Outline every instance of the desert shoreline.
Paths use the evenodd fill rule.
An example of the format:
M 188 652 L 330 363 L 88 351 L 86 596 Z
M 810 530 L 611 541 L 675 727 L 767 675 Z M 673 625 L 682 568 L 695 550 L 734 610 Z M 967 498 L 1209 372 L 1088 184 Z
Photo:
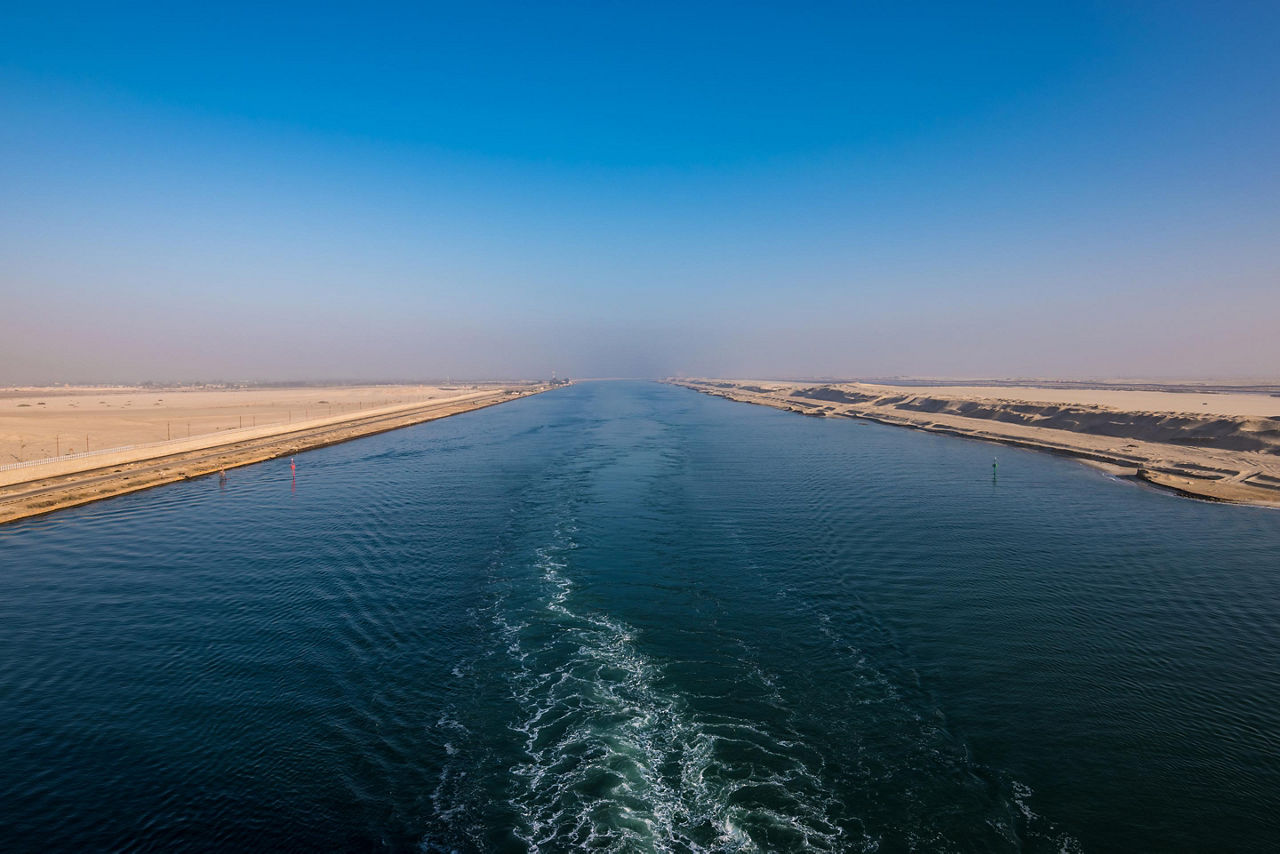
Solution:
M 554 387 L 545 385 L 505 385 L 447 397 L 361 410 L 344 414 L 236 431 L 236 435 L 213 434 L 70 459 L 45 460 L 31 466 L 0 472 L 0 525 L 183 480 L 192 480 L 228 470 L 484 408 L 542 393 Z
M 1280 414 L 1270 418 L 1256 413 L 1280 408 L 1280 401 L 1266 394 L 1183 400 L 1181 395 L 1167 394 L 1168 411 L 1131 411 L 1084 401 L 1078 389 L 1065 396 L 1044 388 L 963 386 L 955 389 L 852 383 L 808 383 L 707 379 L 669 379 L 668 383 L 706 394 L 816 417 L 845 417 L 1049 453 L 1075 459 L 1118 478 L 1132 480 L 1187 497 L 1216 502 L 1280 509 Z M 1189 412 L 1190 404 L 1227 411 Z M 1203 434 L 1210 429 L 1219 433 L 1218 446 Z M 1152 403 L 1151 392 L 1143 391 L 1142 403 Z M 1073 425 L 1078 429 L 1061 429 L 1060 423 Z

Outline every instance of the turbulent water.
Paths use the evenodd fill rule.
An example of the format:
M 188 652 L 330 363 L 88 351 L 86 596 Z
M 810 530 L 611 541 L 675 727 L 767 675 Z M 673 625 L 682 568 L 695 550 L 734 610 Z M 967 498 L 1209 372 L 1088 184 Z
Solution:
M 1272 850 L 1280 826 L 1280 513 L 1199 503 L 1149 491 L 1052 457 L 852 421 L 809 419 L 654 384 L 591 383 L 299 456 L 296 481 L 283 460 L 125 497 L 0 529 L 0 821 L 6 850 L 186 849 L 480 851 L 995 851 Z

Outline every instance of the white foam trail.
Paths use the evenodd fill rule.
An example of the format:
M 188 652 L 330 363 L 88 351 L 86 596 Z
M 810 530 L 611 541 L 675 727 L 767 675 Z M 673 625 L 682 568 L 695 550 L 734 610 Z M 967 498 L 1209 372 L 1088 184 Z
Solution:
M 441 741 L 448 760 L 435 798 L 437 811 L 456 832 L 485 848 L 485 812 L 477 806 L 507 787 L 502 812 L 510 811 L 513 834 L 532 852 L 589 848 L 632 851 L 878 850 L 883 841 L 932 851 L 955 844 L 947 829 L 932 822 L 925 806 L 934 793 L 913 792 L 912 773 L 943 780 L 936 770 L 955 761 L 931 719 L 903 694 L 912 690 L 872 663 L 875 656 L 823 613 L 813 613 L 816 633 L 847 666 L 832 698 L 845 704 L 853 722 L 868 714 L 876 725 L 897 719 L 906 753 L 886 756 L 857 747 L 834 767 L 789 724 L 796 716 L 778 687 L 779 678 L 759 665 L 748 643 L 740 640 L 744 697 L 751 697 L 742 714 L 698 712 L 704 699 L 671 687 L 663 664 L 647 655 L 634 627 L 592 607 L 574 581 L 572 532 L 566 525 L 521 568 L 507 566 L 494 578 L 499 596 L 475 615 L 497 640 L 474 661 L 457 665 L 457 674 L 504 673 L 515 712 L 506 725 L 517 738 L 519 759 L 486 769 L 485 762 L 509 754 L 510 744 L 491 754 L 466 735 L 443 731 Z M 1016 789 L 986 821 L 1012 849 L 1049 843 L 1069 853 L 1080 846 L 1029 808 L 1030 790 Z M 889 783 L 901 768 L 905 788 L 888 790 L 904 807 L 902 814 L 882 815 L 873 799 L 869 815 L 851 814 L 847 788 L 857 777 L 873 788 Z M 854 726 L 841 734 L 846 746 L 858 744 L 861 732 Z
M 518 786 L 510 802 L 525 823 L 516 833 L 534 852 L 582 846 L 651 851 L 759 851 L 762 832 L 784 833 L 804 848 L 842 851 L 849 846 L 827 811 L 836 802 L 815 773 L 795 759 L 794 744 L 782 744 L 748 720 L 698 721 L 683 698 L 662 688 L 662 668 L 637 649 L 634 629 L 608 616 L 576 610 L 565 558 L 574 545 L 568 537 L 559 547 L 540 551 L 537 563 L 544 589 L 541 619 L 519 620 L 495 613 L 495 623 L 506 639 L 507 650 L 517 666 L 512 695 L 526 712 L 512 727 L 523 739 L 526 759 L 511 769 Z M 765 761 L 726 764 L 723 750 L 745 747 Z M 539 649 L 531 649 L 530 627 L 551 638 Z M 765 789 L 780 807 L 764 807 L 756 793 Z

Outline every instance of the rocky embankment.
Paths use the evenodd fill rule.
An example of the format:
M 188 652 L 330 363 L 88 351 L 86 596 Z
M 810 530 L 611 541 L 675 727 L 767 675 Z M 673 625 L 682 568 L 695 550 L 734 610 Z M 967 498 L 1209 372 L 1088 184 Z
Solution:
M 999 389 L 991 388 L 992 395 L 917 393 L 910 388 L 851 383 L 819 385 L 788 383 L 747 383 L 681 380 L 678 384 L 706 393 L 815 416 L 857 418 L 1069 455 L 1106 467 L 1114 473 L 1134 477 L 1189 495 L 1212 500 L 1280 506 L 1280 398 L 1276 417 L 1176 411 L 1127 411 L 1110 406 L 1030 400 L 1025 388 L 1016 400 L 1001 398 Z M 1171 410 L 1181 399 L 1170 394 Z

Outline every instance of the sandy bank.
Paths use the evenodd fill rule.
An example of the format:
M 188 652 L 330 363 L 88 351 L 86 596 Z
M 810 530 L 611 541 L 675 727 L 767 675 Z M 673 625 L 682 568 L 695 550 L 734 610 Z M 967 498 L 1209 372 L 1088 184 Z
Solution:
M 1188 394 L 1180 392 L 1068 389 L 965 387 L 900 387 L 860 383 L 811 384 L 750 381 L 682 380 L 676 383 L 702 392 L 815 416 L 851 417 L 1062 454 L 1109 467 L 1113 471 L 1197 498 L 1280 507 L 1280 399 L 1266 394 Z
M 163 484 L 212 474 L 228 469 L 482 408 L 545 391 L 547 386 L 521 385 L 517 386 L 490 386 L 478 391 L 455 391 L 447 397 L 390 405 L 272 425 L 244 428 L 69 459 L 64 458 L 0 472 L 0 524 Z
M 416 385 L 314 386 L 226 388 L 190 387 L 151 388 L 131 387 L 69 387 L 0 389 L 0 465 L 117 447 L 204 436 L 248 428 L 291 424 L 321 417 L 344 415 L 396 405 L 430 402 L 497 387 L 468 385 L 462 386 Z

